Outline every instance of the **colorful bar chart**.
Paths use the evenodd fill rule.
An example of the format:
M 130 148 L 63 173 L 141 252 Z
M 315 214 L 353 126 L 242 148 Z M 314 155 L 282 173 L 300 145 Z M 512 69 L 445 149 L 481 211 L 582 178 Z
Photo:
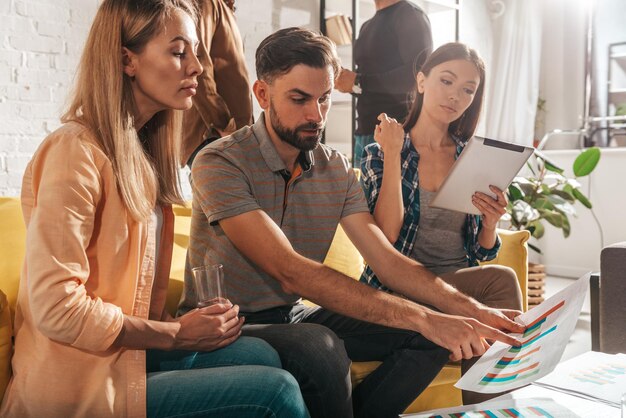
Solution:
M 622 395 L 626 389 L 626 354 L 611 354 L 589 351 L 558 365 L 554 372 L 533 383 L 539 386 L 546 387 L 550 389 L 555 388 L 566 393 L 583 396 L 587 398 L 595 399 L 612 406 L 620 408 Z
M 575 328 L 589 284 L 589 273 L 537 306 L 517 317 L 516 322 L 524 325 L 524 330 L 518 334 L 511 334 L 519 342 L 514 347 L 496 340 L 491 346 L 471 368 L 455 384 L 456 388 L 482 393 L 497 393 L 521 387 L 547 375 L 557 366 L 569 339 Z M 596 370 L 583 378 L 607 379 L 608 370 Z
M 536 348 L 518 356 L 510 357 L 503 357 L 498 361 L 494 367 L 501 369 L 513 365 L 519 365 L 527 362 L 530 360 L 528 357 L 538 352 L 541 347 L 536 347 Z
M 591 383 L 597 385 L 613 384 L 618 377 L 626 375 L 626 365 L 614 364 L 603 364 L 595 367 L 575 372 L 571 374 L 571 377 L 580 382 L 585 383 Z
M 512 418 L 531 418 L 544 417 L 553 418 L 554 416 L 541 407 L 537 406 L 527 406 L 522 408 L 488 409 L 477 411 L 460 412 L 441 415 L 432 415 L 428 418 Z
M 530 378 L 538 374 L 540 369 L 540 362 L 536 361 L 532 361 L 533 356 L 537 355 L 542 348 L 538 343 L 541 339 L 557 330 L 557 324 L 543 331 L 542 327 L 546 322 L 549 316 L 555 313 L 565 306 L 565 301 L 561 301 L 550 309 L 537 318 L 527 326 L 521 338 L 522 344 L 518 346 L 512 346 L 508 351 L 508 355 L 506 355 L 496 362 L 493 370 L 482 377 L 478 384 L 483 386 L 490 385 L 506 385 L 514 381 L 519 381 Z

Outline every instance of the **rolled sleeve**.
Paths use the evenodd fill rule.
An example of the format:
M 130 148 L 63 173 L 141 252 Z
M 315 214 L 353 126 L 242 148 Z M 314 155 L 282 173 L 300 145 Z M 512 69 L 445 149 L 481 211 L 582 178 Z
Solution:
M 487 249 L 483 247 L 476 241 L 474 248 L 474 258 L 479 261 L 489 261 L 494 259 L 497 255 L 501 246 L 501 240 L 496 233 L 496 240 L 494 245 L 492 249 Z
M 468 221 L 470 237 L 469 254 L 470 260 L 474 260 L 483 262 L 493 260 L 497 255 L 502 244 L 501 240 L 498 234 L 496 234 L 496 240 L 493 247 L 491 249 L 487 249 L 481 246 L 478 239 L 479 233 L 482 227 L 480 216 L 468 215 L 470 218 Z
M 58 141 L 48 141 L 38 153 L 30 167 L 36 189 L 32 191 L 35 198 L 27 233 L 26 260 L 28 295 L 34 322 L 41 333 L 53 340 L 72 345 L 77 348 L 95 351 L 103 351 L 109 348 L 121 330 L 123 322 L 123 314 L 121 308 L 88 294 L 85 284 L 89 279 L 90 269 L 87 252 L 94 230 L 94 220 L 101 193 L 100 169 L 88 147 L 76 138 L 61 137 Z

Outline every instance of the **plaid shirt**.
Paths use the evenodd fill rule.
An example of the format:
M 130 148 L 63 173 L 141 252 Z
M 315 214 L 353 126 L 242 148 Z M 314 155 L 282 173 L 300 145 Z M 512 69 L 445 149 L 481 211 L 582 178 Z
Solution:
M 402 191 L 404 207 L 404 221 L 398 238 L 394 245 L 396 249 L 406 256 L 411 256 L 419 224 L 420 211 L 418 163 L 419 155 L 411 143 L 409 135 L 407 133 L 401 152 L 401 159 Z M 384 157 L 382 150 L 376 142 L 367 146 L 364 150 L 361 162 L 362 180 L 370 211 L 373 214 L 382 185 Z M 500 237 L 496 236 L 496 243 L 492 249 L 485 249 L 478 243 L 478 236 L 481 226 L 481 216 L 467 214 L 466 218 L 464 247 L 467 253 L 468 267 L 475 266 L 481 261 L 487 261 L 495 258 L 501 245 Z M 359 280 L 382 290 L 390 290 L 382 285 L 368 264 Z M 459 156 L 466 144 L 457 138 L 452 137 L 457 145 L 455 159 Z

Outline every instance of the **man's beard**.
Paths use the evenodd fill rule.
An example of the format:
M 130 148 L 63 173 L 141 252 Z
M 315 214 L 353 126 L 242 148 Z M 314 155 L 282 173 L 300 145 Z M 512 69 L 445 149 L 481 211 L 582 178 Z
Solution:
M 320 123 L 308 123 L 297 126 L 295 129 L 290 129 L 283 126 L 273 105 L 270 102 L 270 119 L 272 127 L 282 141 L 287 143 L 302 151 L 309 151 L 315 149 L 321 141 L 324 124 Z M 316 130 L 320 132 L 316 135 L 300 135 L 301 131 L 306 130 Z

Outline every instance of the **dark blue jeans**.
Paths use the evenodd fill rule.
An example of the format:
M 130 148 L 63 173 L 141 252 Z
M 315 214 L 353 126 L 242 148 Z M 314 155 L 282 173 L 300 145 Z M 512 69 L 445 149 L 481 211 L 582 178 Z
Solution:
M 207 418 L 211 417 L 222 418 L 308 418 L 309 416 L 296 381 L 289 373 L 282 369 L 278 354 L 264 341 L 249 337 L 242 337 L 228 346 L 212 352 L 169 351 L 147 350 L 147 417 Z
M 449 352 L 414 332 L 386 327 L 357 320 L 317 307 L 308 307 L 300 305 L 281 307 L 255 313 L 242 313 L 246 318 L 243 334 L 264 339 L 274 347 L 280 356 L 283 367 L 293 375 L 300 384 L 303 396 L 312 417 L 338 418 L 343 417 L 397 417 L 431 382 L 448 360 Z M 350 361 L 375 361 L 383 363 L 352 391 L 350 376 Z

